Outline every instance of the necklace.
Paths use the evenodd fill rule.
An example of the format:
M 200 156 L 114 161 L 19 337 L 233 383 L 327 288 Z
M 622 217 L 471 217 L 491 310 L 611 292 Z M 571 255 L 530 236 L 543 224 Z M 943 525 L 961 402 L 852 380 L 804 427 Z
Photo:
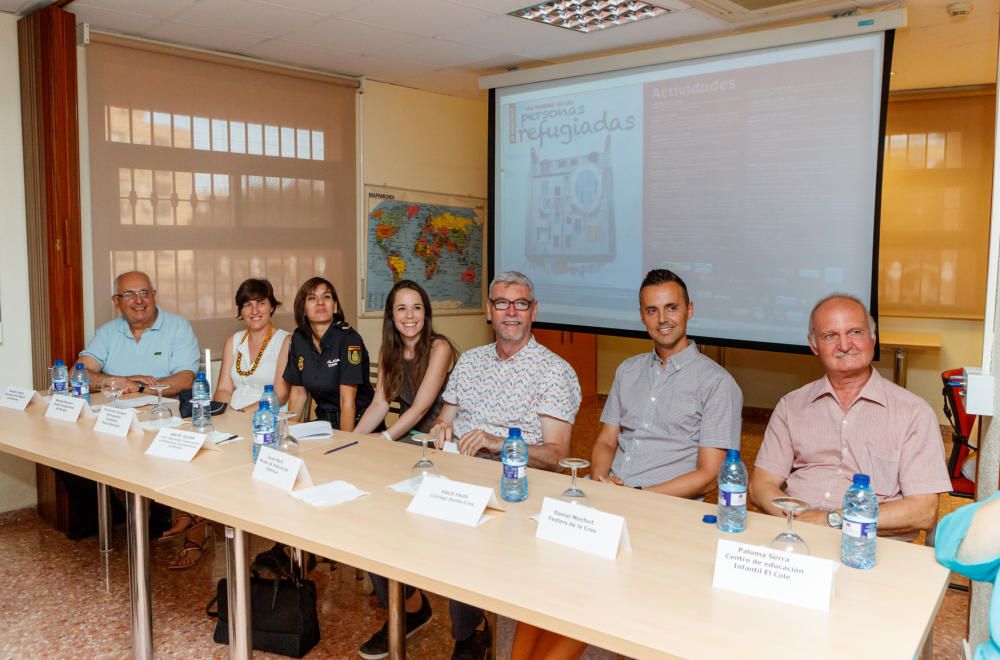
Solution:
M 259 351 L 250 369 L 245 372 L 241 367 L 241 361 L 242 353 L 237 350 L 236 365 L 237 372 L 240 376 L 249 377 L 255 372 L 272 336 L 275 328 L 269 324 L 269 330 Z M 240 341 L 240 345 L 247 340 L 249 331 L 247 329 L 244 333 Z

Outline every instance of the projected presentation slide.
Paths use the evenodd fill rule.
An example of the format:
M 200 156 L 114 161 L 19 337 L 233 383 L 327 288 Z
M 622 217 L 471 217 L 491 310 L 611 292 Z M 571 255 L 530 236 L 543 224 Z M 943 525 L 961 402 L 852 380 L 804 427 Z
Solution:
M 592 328 L 643 330 L 638 314 L 638 287 L 646 270 L 669 267 L 685 279 L 696 308 L 688 333 L 706 338 L 804 346 L 808 313 L 815 301 L 834 290 L 854 293 L 868 304 L 871 291 L 883 48 L 882 33 L 495 90 L 495 271 L 522 270 L 536 282 L 540 321 Z

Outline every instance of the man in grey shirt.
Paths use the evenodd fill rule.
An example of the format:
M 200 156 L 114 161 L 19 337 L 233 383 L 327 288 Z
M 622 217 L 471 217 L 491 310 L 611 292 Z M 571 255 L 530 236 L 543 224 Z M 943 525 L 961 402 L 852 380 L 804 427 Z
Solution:
M 643 280 L 639 293 L 641 318 L 654 344 L 653 352 L 631 357 L 620 365 L 601 418 L 602 427 L 592 452 L 591 476 L 602 481 L 688 498 L 700 498 L 716 487 L 718 470 L 728 449 L 740 449 L 742 393 L 733 379 L 722 367 L 703 355 L 686 335 L 687 324 L 695 310 L 682 279 L 669 270 L 653 269 Z

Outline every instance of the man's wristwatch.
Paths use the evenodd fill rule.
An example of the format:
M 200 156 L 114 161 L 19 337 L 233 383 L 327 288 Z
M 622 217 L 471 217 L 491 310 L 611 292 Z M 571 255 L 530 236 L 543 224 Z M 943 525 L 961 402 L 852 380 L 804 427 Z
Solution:
M 827 519 L 829 526 L 836 529 L 840 529 L 842 527 L 843 519 L 842 515 L 837 511 L 830 511 L 827 515 Z

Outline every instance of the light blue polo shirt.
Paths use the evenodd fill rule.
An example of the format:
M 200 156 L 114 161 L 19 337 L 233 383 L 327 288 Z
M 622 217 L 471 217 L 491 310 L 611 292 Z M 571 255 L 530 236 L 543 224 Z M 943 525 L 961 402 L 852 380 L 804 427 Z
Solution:
M 164 378 L 185 370 L 196 372 L 199 364 L 199 344 L 190 324 L 186 319 L 157 308 L 157 318 L 153 325 L 142 333 L 140 340 L 136 341 L 124 317 L 119 317 L 102 325 L 80 355 L 93 357 L 99 364 L 104 373 L 117 376 L 144 375 L 156 378 Z

